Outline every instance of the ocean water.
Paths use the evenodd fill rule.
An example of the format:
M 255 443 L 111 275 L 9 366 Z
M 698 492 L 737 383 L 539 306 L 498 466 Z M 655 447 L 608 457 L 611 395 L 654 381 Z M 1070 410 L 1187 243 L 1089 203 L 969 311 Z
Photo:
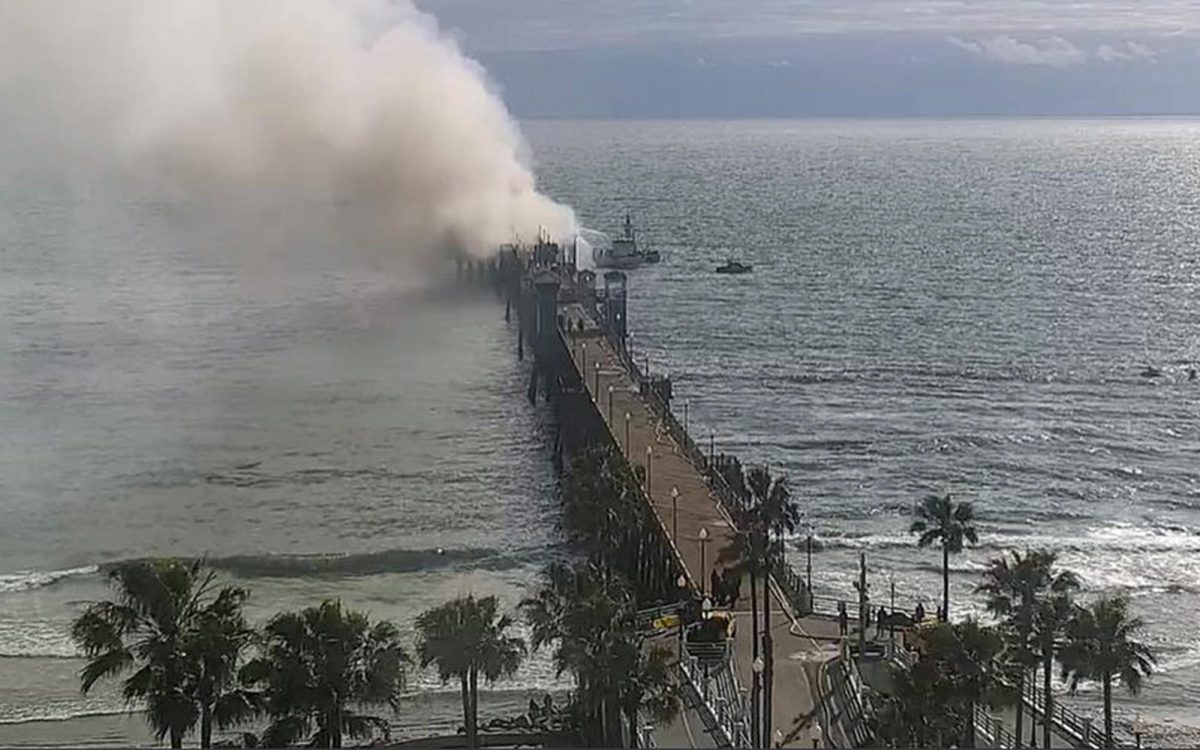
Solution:
M 115 685 L 81 697 L 69 625 L 84 603 L 107 594 L 98 565 L 149 556 L 206 556 L 227 580 L 251 588 L 249 614 L 255 621 L 334 597 L 410 630 L 416 613 L 461 593 L 495 594 L 511 609 L 557 546 L 554 481 L 547 443 L 547 413 L 532 410 L 524 397 L 525 373 L 515 356 L 515 335 L 495 297 L 409 283 L 343 262 L 336 252 L 280 264 L 266 279 L 230 262 L 230 253 L 209 253 L 172 241 L 173 222 L 152 205 L 94 206 L 94 195 L 59 183 L 37 190 L 8 182 L 0 204 L 0 745 L 149 742 L 142 722 L 128 718 Z M 452 729 L 461 708 L 455 685 L 441 686 L 432 674 L 412 680 L 425 694 L 405 703 L 395 730 L 399 736 L 429 726 Z M 541 654 L 486 701 L 493 712 L 524 710 L 531 693 L 562 686 Z
M 899 604 L 940 601 L 940 554 L 918 548 L 906 532 L 912 504 L 936 490 L 976 504 L 981 544 L 952 561 L 952 613 L 982 612 L 972 591 L 986 562 L 1010 549 L 1047 546 L 1082 577 L 1088 592 L 1126 592 L 1160 655 L 1161 668 L 1138 699 L 1120 698 L 1119 715 L 1152 723 L 1155 741 L 1200 741 L 1200 488 L 1200 381 L 1190 382 L 1186 371 L 1200 356 L 1200 120 L 982 120 L 947 122 L 899 121 L 548 123 L 529 127 L 547 189 L 577 206 L 590 226 L 615 232 L 624 210 L 632 210 L 645 240 L 664 252 L 663 263 L 631 273 L 629 305 L 635 352 L 672 377 L 679 415 L 685 400 L 693 436 L 787 474 L 818 538 L 813 575 L 817 595 L 852 600 L 859 553 L 866 552 L 873 602 L 888 604 L 894 580 Z M 730 257 L 754 264 L 753 274 L 716 276 L 713 268 Z M 1094 716 L 1100 705 L 1094 692 L 1083 690 L 1073 703 Z M 804 571 L 804 549 L 797 543 L 791 560 Z M 1162 378 L 1141 377 L 1148 364 L 1162 369 Z
M 1200 435 L 1197 388 L 1185 371 L 1197 359 L 1196 293 L 1200 270 L 1200 121 L 534 122 L 526 126 L 544 189 L 575 206 L 589 227 L 613 232 L 627 209 L 664 262 L 630 273 L 630 318 L 635 352 L 672 377 L 694 433 L 741 457 L 788 473 L 818 536 L 813 575 L 820 596 L 848 598 L 859 552 L 866 552 L 874 601 L 887 601 L 890 574 L 902 604 L 939 597 L 938 558 L 907 536 L 908 509 L 927 492 L 944 489 L 977 504 L 982 544 L 953 561 L 953 611 L 980 611 L 971 591 L 986 560 L 1011 548 L 1051 545 L 1094 592 L 1126 591 L 1162 656 L 1162 668 L 1138 699 L 1121 698 L 1120 715 L 1154 722 L 1156 739 L 1200 738 L 1200 638 L 1192 624 L 1200 603 Z M 511 607 L 558 545 L 547 416 L 524 401 L 525 373 L 496 299 L 419 288 L 331 252 L 253 273 L 179 240 L 154 205 L 96 206 L 97 194 L 74 185 L 10 179 L 0 189 L 0 744 L 147 741 L 112 690 L 81 698 L 67 628 L 80 603 L 105 594 L 97 565 L 151 555 L 205 555 L 232 580 L 252 588 L 255 619 L 332 596 L 409 627 L 416 612 L 460 592 L 495 593 Z M 426 721 L 450 727 L 458 710 L 452 690 L 422 676 L 426 694 L 405 704 L 397 733 Z M 495 711 L 522 707 L 532 690 L 561 687 L 544 655 L 488 700 Z M 729 256 L 754 264 L 754 274 L 722 278 L 712 270 Z M 1074 702 L 1084 712 L 1099 706 L 1086 690 Z M 1148 363 L 1163 368 L 1160 379 L 1139 376 Z

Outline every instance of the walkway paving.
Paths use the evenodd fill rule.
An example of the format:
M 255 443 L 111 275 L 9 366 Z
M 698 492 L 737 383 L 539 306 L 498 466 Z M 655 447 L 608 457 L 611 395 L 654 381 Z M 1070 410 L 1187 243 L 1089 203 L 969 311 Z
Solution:
M 703 475 L 660 422 L 605 337 L 594 330 L 568 333 L 567 342 L 571 357 L 617 444 L 623 449 L 633 465 L 645 466 L 652 506 L 675 545 L 688 575 L 697 589 L 705 590 L 719 552 L 732 544 L 734 531 L 718 500 L 710 491 Z M 774 737 L 776 728 L 785 736 L 784 747 L 813 747 L 808 718 L 812 714 L 816 667 L 824 651 L 805 628 L 808 621 L 797 621 L 785 601 L 775 595 L 772 608 L 772 634 L 775 644 L 773 724 L 764 737 Z M 743 599 L 735 605 L 738 623 L 735 635 L 735 653 L 739 682 L 747 689 L 752 683 L 752 639 L 749 618 L 748 585 L 742 585 Z M 673 489 L 678 491 L 677 501 L 672 501 Z

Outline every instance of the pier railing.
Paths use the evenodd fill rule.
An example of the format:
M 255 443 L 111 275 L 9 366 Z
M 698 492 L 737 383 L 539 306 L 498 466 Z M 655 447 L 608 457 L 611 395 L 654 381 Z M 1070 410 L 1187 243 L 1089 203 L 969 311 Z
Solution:
M 710 488 L 724 511 L 737 527 L 745 527 L 750 510 L 749 498 L 735 491 L 713 463 L 715 457 L 704 452 L 653 386 L 651 377 L 639 367 L 624 341 L 616 337 L 596 310 L 585 305 L 586 310 L 638 387 L 651 409 L 662 425 L 696 468 L 708 478 Z M 787 562 L 782 545 L 773 546 L 769 554 L 771 574 L 774 580 L 800 617 L 813 612 L 812 594 L 807 583 Z
M 1080 715 L 1056 699 L 1052 706 L 1049 719 L 1052 730 L 1065 736 L 1069 741 L 1083 747 L 1095 750 L 1102 750 L 1106 741 L 1102 729 L 1094 728 L 1092 720 Z M 1023 703 L 1038 720 L 1045 721 L 1045 710 L 1044 693 L 1032 680 L 1026 680 L 1024 686 Z M 1120 748 L 1134 748 L 1134 744 L 1114 736 L 1114 746 Z

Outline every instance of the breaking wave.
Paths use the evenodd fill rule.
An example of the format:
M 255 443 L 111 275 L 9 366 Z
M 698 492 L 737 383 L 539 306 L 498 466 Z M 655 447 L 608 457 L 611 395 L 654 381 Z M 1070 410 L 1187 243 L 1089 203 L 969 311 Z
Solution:
M 30 571 L 5 574 L 0 574 L 0 593 L 9 593 L 25 591 L 46 587 L 65 579 L 80 576 L 92 575 L 98 572 L 99 567 L 95 565 L 89 565 L 60 570 L 50 571 Z

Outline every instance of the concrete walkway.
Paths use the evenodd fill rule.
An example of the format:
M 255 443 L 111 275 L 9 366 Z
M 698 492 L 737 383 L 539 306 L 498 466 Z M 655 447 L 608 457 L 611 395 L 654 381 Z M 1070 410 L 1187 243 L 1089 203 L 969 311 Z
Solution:
M 634 465 L 645 467 L 652 507 L 675 546 L 694 588 L 704 592 L 720 551 L 732 545 L 735 531 L 715 496 L 711 493 L 703 475 L 659 421 L 604 335 L 595 330 L 567 334 L 566 343 L 575 366 L 616 442 Z M 814 707 L 812 670 L 824 651 L 807 633 L 805 623 L 795 620 L 787 603 L 776 595 L 772 607 L 772 633 L 775 643 L 773 725 L 763 737 L 769 740 L 777 729 L 785 736 L 784 747 L 813 747 L 807 720 Z M 752 685 L 752 639 L 749 619 L 748 584 L 742 586 L 743 599 L 734 606 L 738 622 L 734 640 L 738 679 L 745 689 Z M 673 501 L 673 490 L 677 490 L 677 500 Z

